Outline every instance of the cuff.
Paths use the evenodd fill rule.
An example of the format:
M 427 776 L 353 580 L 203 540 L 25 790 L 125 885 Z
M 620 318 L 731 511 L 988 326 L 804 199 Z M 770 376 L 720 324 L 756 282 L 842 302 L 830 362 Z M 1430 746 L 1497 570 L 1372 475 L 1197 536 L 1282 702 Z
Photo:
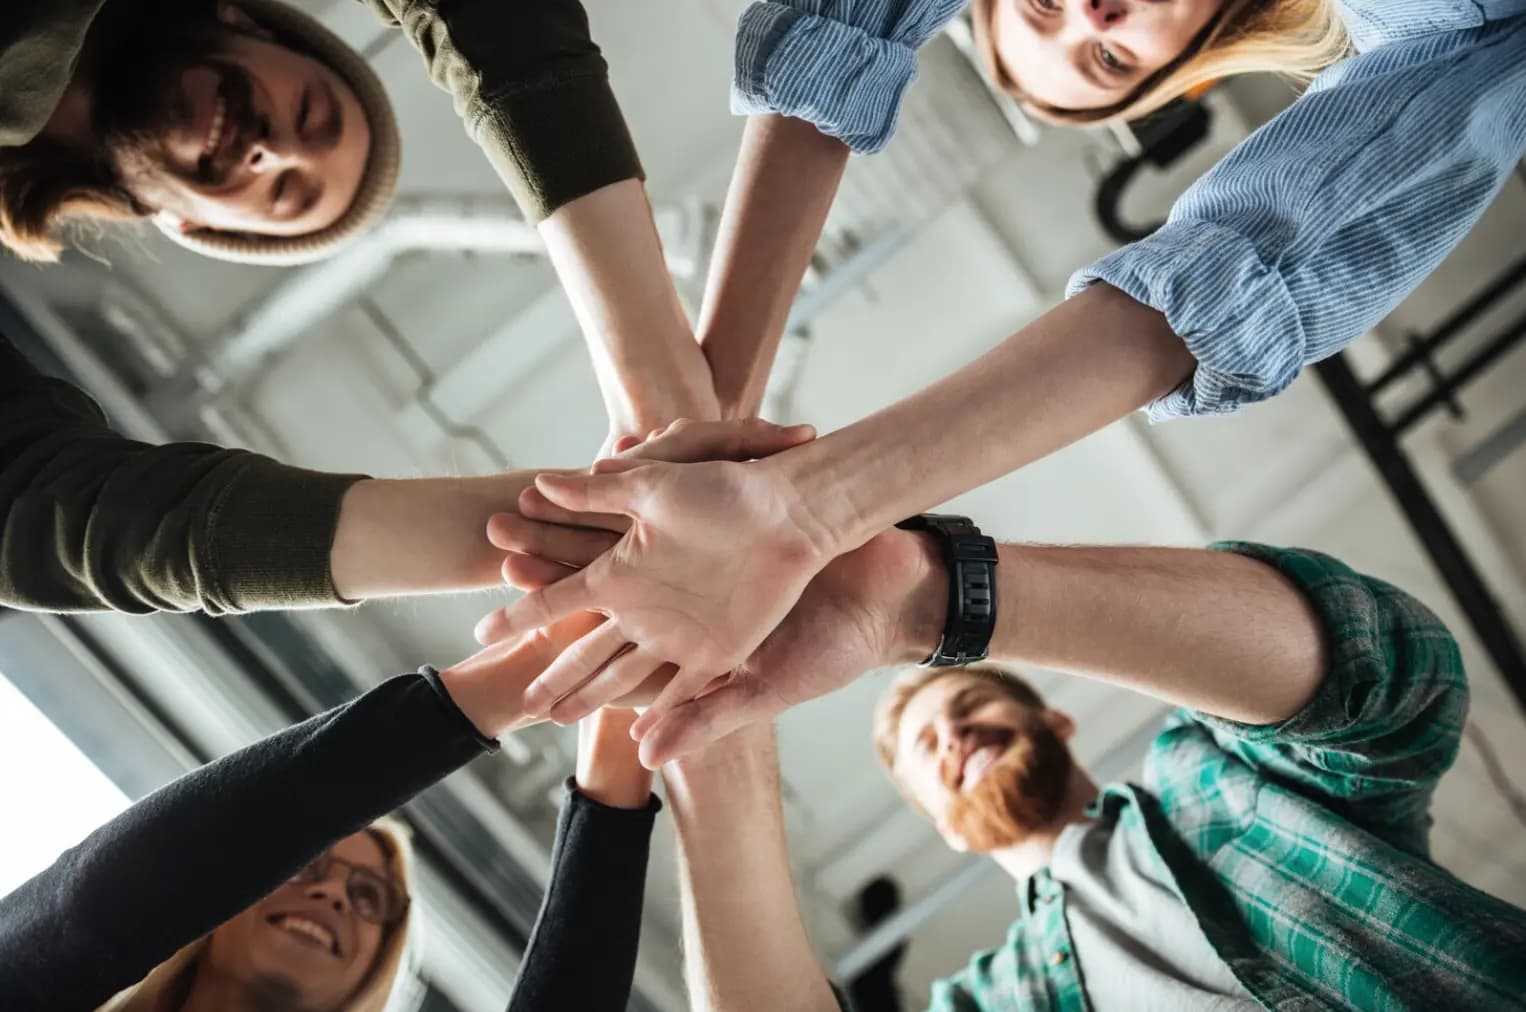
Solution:
M 823 133 L 842 141 L 858 154 L 880 151 L 893 136 L 903 94 L 916 75 L 916 52 L 913 46 L 880 38 L 831 18 L 808 14 L 779 3 L 757 2 L 744 11 L 738 25 L 731 106 L 734 113 L 743 115 L 772 113 L 808 121 Z
M 199 589 L 209 615 L 268 609 L 347 605 L 334 589 L 330 566 L 330 555 L 343 495 L 363 475 L 339 475 L 290 467 L 265 457 L 252 455 L 246 467 L 226 487 L 207 513 L 204 533 L 210 560 L 209 570 L 215 586 Z
M 645 179 L 631 135 L 606 77 L 589 75 L 554 80 L 543 85 L 496 96 L 486 102 L 471 132 L 528 220 L 536 224 L 564 205 L 601 188 L 628 179 Z
M 590 798 L 578 788 L 575 777 L 570 776 L 565 780 L 566 798 L 563 810 L 567 813 L 586 813 L 588 817 L 606 820 L 624 820 L 635 826 L 651 826 L 656 814 L 662 810 L 662 802 L 655 792 L 651 794 L 646 805 L 638 809 L 629 809 L 611 806 Z
M 425 679 L 453 720 L 460 724 L 465 735 L 473 740 L 486 754 L 494 754 L 499 750 L 500 746 L 498 741 L 483 734 L 463 712 L 441 680 L 438 670 L 429 665 L 423 665 L 418 670 L 418 674 Z
M 1123 248 L 1071 276 L 1067 294 L 1073 296 L 1095 282 L 1105 282 L 1165 315 L 1169 324 L 1198 361 L 1193 375 L 1180 387 L 1147 407 L 1151 422 L 1196 415 L 1232 413 L 1244 405 L 1272 397 L 1293 382 L 1303 364 L 1306 338 L 1298 307 L 1277 270 L 1263 262 L 1254 244 L 1238 233 L 1207 221 L 1184 221 L 1167 224 L 1151 236 Z

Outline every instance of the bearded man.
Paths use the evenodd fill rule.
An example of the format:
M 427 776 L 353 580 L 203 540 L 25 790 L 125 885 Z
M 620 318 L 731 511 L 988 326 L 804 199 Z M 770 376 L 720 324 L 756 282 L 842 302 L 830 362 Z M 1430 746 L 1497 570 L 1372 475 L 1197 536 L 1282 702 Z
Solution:
M 1526 990 L 1526 913 L 1468 886 L 1429 859 L 1431 794 L 1457 754 L 1469 699 L 1458 646 L 1439 619 L 1411 595 L 1316 552 L 1233 542 L 1210 549 L 996 545 L 966 518 L 923 516 L 829 563 L 738 675 L 710 692 L 738 694 L 740 710 L 765 715 L 840 687 L 871 668 L 920 661 L 925 665 L 891 685 L 875 715 L 876 748 L 894 783 L 953 849 L 990 855 L 1015 881 L 1017 917 L 1005 939 L 933 988 L 930 1007 L 941 1012 L 1067 1009 L 1185 1010 L 1516 1007 Z M 765 720 L 662 767 L 683 854 L 689 987 L 696 1008 L 835 1010 L 838 1005 L 806 938 L 789 875 L 771 730 Z M 1180 707 L 1145 755 L 1143 783 L 1096 784 L 1068 749 L 1076 725 L 1014 674 L 1013 665 L 1039 667 L 1123 686 Z M 549 587 L 605 550 L 614 537 L 511 517 L 499 523 L 499 543 L 515 552 L 505 571 L 525 588 Z M 552 707 L 555 720 L 574 720 L 589 703 L 579 688 Z

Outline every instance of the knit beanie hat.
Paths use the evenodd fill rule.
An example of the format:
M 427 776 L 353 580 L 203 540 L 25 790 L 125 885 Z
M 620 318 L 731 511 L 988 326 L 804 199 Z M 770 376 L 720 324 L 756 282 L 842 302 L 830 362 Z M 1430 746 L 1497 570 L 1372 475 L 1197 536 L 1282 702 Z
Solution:
M 281 44 L 307 54 L 329 67 L 351 86 L 367 116 L 371 131 L 371 147 L 362 180 L 349 209 L 329 227 L 305 235 L 280 236 L 201 229 L 186 233 L 167 223 L 160 223 L 161 232 L 178 245 L 216 259 L 245 264 L 276 266 L 300 265 L 322 259 L 379 221 L 388 209 L 396 189 L 401 150 L 397 121 L 382 83 L 367 61 L 333 32 L 307 13 L 275 0 L 238 0 L 239 6 L 260 26 L 270 31 Z

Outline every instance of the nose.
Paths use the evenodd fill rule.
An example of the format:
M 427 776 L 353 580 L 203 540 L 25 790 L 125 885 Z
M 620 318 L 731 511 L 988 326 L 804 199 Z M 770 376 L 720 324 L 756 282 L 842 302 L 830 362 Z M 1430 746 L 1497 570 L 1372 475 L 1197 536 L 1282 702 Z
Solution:
M 1128 0 L 1082 0 L 1082 5 L 1088 20 L 1096 30 L 1106 30 L 1120 27 L 1126 19 L 1129 5 Z
M 302 161 L 303 153 L 301 146 L 288 136 L 272 130 L 267 126 L 262 126 L 258 134 L 251 143 L 245 156 L 246 165 L 251 172 L 264 173 L 284 170 Z
M 335 883 L 329 882 L 316 883 L 310 887 L 307 893 L 308 898 L 331 907 L 336 913 L 343 913 L 347 909 L 348 901 L 344 888 Z

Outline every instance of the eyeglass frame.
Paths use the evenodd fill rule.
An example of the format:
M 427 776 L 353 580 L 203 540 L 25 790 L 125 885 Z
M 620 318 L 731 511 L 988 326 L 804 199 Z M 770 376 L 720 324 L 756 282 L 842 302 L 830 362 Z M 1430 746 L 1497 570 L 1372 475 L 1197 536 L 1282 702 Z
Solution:
M 334 863 L 343 866 L 347 871 L 343 881 L 347 900 L 357 916 L 368 922 L 385 927 L 399 923 L 411 907 L 411 899 L 406 890 L 395 883 L 389 874 L 373 866 L 356 864 L 340 857 L 328 850 L 305 864 L 287 880 L 287 885 L 306 885 L 328 881 Z M 359 874 L 375 879 L 384 888 L 388 912 L 379 919 L 366 915 L 354 897 L 352 881 Z

